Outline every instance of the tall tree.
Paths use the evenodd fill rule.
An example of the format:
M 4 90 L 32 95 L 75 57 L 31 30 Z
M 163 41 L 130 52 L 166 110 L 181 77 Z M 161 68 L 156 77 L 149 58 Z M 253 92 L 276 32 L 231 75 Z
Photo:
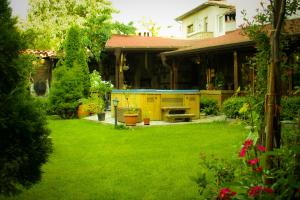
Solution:
M 280 62 L 281 64 L 280 49 L 280 42 L 282 29 L 284 24 L 284 20 L 287 15 L 291 15 L 295 13 L 299 7 L 300 3 L 299 0 L 270 0 L 270 12 L 271 28 L 270 45 L 271 49 L 270 56 L 270 62 L 268 70 L 267 85 L 267 92 L 265 101 L 266 103 L 266 147 L 268 151 L 272 151 L 274 147 L 280 147 L 281 132 L 280 127 L 280 111 L 281 87 Z
M 13 195 L 20 191 L 24 188 L 28 188 L 41 179 L 41 166 L 46 162 L 51 150 L 51 141 L 49 138 L 49 131 L 46 127 L 46 121 L 45 116 L 31 97 L 28 90 L 28 80 L 31 64 L 25 56 L 18 53 L 26 47 L 26 43 L 16 28 L 16 19 L 11 17 L 11 11 L 7 0 L 1 0 L 0 3 L 0 84 L 0 195 Z
M 112 32 L 119 31 L 120 26 L 112 21 L 111 15 L 117 11 L 112 8 L 110 1 L 106 0 L 88 0 L 90 1 L 82 0 L 29 0 L 29 5 L 28 22 L 25 26 L 26 29 L 33 30 L 37 33 L 37 39 L 36 37 L 34 48 L 38 48 L 58 50 L 66 36 L 68 30 L 73 23 L 86 30 L 86 39 L 85 43 L 94 55 L 95 58 L 99 58 L 98 53 L 109 38 Z M 123 27 L 125 34 L 127 29 Z M 132 24 L 128 26 L 132 28 Z

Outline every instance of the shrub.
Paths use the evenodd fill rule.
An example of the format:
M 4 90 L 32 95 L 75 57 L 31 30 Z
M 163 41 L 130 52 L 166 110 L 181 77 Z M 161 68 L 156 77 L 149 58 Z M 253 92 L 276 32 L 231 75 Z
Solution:
M 282 110 L 281 115 L 281 119 L 286 120 L 291 120 L 299 116 L 300 112 L 300 97 L 296 96 L 292 97 L 282 98 L 281 102 Z
M 25 56 L 18 53 L 27 47 L 21 43 L 26 43 L 26 39 L 22 38 L 16 27 L 16 20 L 11 17 L 11 11 L 7 0 L 4 0 L 0 2 L 0 77 L 0 169 L 0 195 L 13 195 L 25 188 L 28 188 L 41 179 L 41 171 L 42 165 L 46 162 L 51 151 L 51 140 L 48 136 L 50 131 L 47 129 L 45 116 L 42 114 L 29 94 L 29 83 L 28 79 L 32 64 Z
M 226 116 L 226 117 L 230 118 L 234 118 L 241 117 L 241 114 L 239 113 L 240 107 L 241 109 L 246 102 L 247 104 L 247 98 L 243 97 L 232 97 L 226 100 L 225 100 L 222 106 L 222 110 Z
M 219 108 L 218 107 L 217 100 L 205 98 L 201 98 L 200 103 L 200 108 L 201 112 L 205 113 L 207 115 L 217 115 L 218 113 Z
M 68 69 L 64 66 L 60 66 L 54 70 L 54 78 L 49 98 L 51 109 L 55 114 L 57 114 L 63 118 L 72 118 L 76 117 L 76 112 L 80 102 L 79 100 L 83 97 L 83 85 L 81 81 L 81 78 L 77 76 L 77 71 L 81 70 L 76 67 L 73 69 Z

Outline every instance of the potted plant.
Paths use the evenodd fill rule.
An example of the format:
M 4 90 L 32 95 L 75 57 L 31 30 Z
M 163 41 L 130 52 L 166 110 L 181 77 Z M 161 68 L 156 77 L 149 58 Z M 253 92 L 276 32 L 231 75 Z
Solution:
M 128 93 L 124 93 L 127 104 L 127 108 L 123 115 L 124 119 L 125 125 L 130 126 L 135 126 L 138 120 L 138 113 L 136 108 L 132 107 L 129 106 L 129 95 Z
M 100 121 L 104 121 L 105 119 L 105 113 L 104 109 L 105 107 L 105 103 L 103 99 L 97 94 L 93 93 L 95 94 L 91 94 L 89 98 L 85 99 L 82 100 L 83 104 L 83 110 L 87 112 L 88 113 L 93 114 L 97 114 L 99 122 Z
M 144 125 L 150 125 L 150 111 L 147 109 L 145 109 L 144 114 L 144 118 L 143 119 Z
M 138 114 L 135 108 L 130 108 L 124 113 L 124 117 L 125 123 L 127 126 L 135 126 L 137 122 L 138 118 Z
M 98 116 L 98 120 L 103 121 L 101 120 L 105 120 L 105 106 L 106 104 L 105 99 L 106 101 L 105 96 L 112 90 L 113 86 L 109 81 L 103 81 L 101 78 L 100 74 L 95 69 L 90 75 L 90 96 L 86 101 L 87 106 L 86 110 L 88 110 L 92 113 L 96 113 Z

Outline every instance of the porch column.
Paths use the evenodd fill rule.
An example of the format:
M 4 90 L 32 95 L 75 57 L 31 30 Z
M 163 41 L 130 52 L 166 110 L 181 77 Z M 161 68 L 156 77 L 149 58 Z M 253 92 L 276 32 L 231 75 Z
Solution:
M 120 50 L 122 49 L 116 49 L 114 53 L 115 55 L 116 60 L 115 61 L 115 87 L 118 89 L 122 89 L 123 87 L 123 82 L 124 78 L 123 71 L 123 65 L 124 55 L 122 51 Z
M 119 89 L 123 89 L 124 83 L 124 75 L 123 71 L 124 61 L 124 54 L 125 53 L 121 52 L 121 58 L 118 71 L 119 73 Z
M 119 89 L 119 73 L 120 59 L 121 51 L 120 49 L 116 49 L 114 52 L 115 58 L 115 88 Z
M 171 89 L 177 89 L 177 85 L 178 75 L 178 67 L 175 59 L 173 59 L 172 67 L 173 69 L 173 88 Z
M 238 79 L 238 60 L 237 51 L 234 51 L 233 55 L 234 59 L 234 90 L 237 90 L 238 86 L 239 88 Z

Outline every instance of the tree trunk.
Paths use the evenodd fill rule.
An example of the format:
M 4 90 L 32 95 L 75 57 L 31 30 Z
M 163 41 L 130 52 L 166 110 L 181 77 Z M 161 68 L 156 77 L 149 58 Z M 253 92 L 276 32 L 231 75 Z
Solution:
M 270 40 L 271 50 L 270 64 L 268 70 L 268 76 L 267 93 L 265 101 L 266 103 L 265 108 L 266 106 L 266 147 L 267 151 L 272 151 L 274 147 L 278 148 L 280 145 L 281 132 L 280 127 L 280 115 L 279 110 L 280 104 L 281 90 L 280 86 L 281 81 L 280 76 L 280 47 L 279 49 L 280 41 L 280 34 L 283 23 L 285 12 L 286 0 L 275 0 L 270 2 L 273 9 L 272 24 L 272 29 L 271 36 Z M 268 169 L 272 168 L 272 161 L 269 156 L 266 160 L 266 165 Z

